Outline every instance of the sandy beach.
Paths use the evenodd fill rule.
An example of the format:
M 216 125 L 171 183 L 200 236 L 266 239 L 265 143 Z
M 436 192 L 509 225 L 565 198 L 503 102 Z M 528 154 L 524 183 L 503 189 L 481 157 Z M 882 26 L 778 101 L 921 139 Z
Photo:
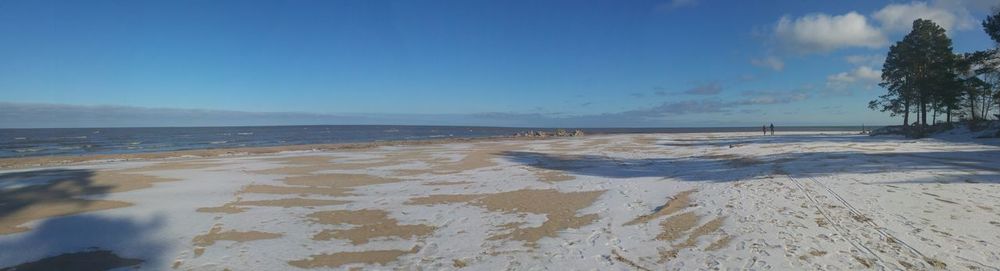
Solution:
M 60 264 L 83 260 L 108 268 L 137 267 L 141 270 L 284 270 L 363 269 L 499 270 L 552 269 L 593 270 L 653 270 L 742 269 L 765 270 L 1000 270 L 1000 140 L 991 139 L 872 137 L 846 132 L 795 132 L 763 137 L 755 133 L 626 134 L 535 140 L 483 140 L 418 144 L 389 144 L 350 148 L 304 148 L 204 151 L 207 156 L 151 154 L 141 158 L 111 155 L 73 160 L 8 160 L 0 174 L 0 267 L 60 269 Z

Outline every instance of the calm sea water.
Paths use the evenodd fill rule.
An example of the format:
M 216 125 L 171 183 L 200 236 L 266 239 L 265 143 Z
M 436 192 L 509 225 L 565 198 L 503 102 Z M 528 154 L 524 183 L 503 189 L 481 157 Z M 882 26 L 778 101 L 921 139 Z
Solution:
M 350 143 L 403 140 L 418 140 L 444 138 L 475 138 L 499 136 L 507 136 L 519 131 L 536 130 L 551 131 L 555 129 L 482 127 L 430 126 L 375 126 L 334 125 L 330 126 L 271 126 L 249 127 L 187 127 L 153 128 L 67 128 L 45 129 L 0 129 L 0 158 L 65 155 L 115 154 L 217 148 L 252 147 L 309 144 Z M 757 132 L 760 128 L 583 128 L 586 133 L 679 133 L 702 132 Z M 860 127 L 778 127 L 778 131 L 860 131 Z

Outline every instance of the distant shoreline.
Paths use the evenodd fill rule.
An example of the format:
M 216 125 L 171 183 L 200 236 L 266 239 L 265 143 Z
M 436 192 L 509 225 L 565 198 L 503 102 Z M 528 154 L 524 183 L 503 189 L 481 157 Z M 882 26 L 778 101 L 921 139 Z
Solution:
M 0 129 L 0 159 L 13 158 L 148 153 L 192 150 L 313 145 L 399 141 L 504 137 L 534 131 L 554 133 L 560 128 L 518 128 L 439 126 L 255 126 L 248 127 L 152 128 L 72 128 L 50 129 Z M 705 128 L 599 128 L 587 129 L 565 128 L 568 133 L 580 130 L 587 134 L 679 133 L 738 132 L 759 132 L 759 127 L 709 127 Z M 860 131 L 861 127 L 841 126 L 784 127 L 776 125 L 777 131 Z
M 101 127 L 0 127 L 0 131 L 9 130 L 42 130 L 46 129 L 53 130 L 80 129 L 167 129 L 190 128 L 251 128 L 274 127 L 410 127 L 433 128 L 478 128 L 501 129 L 542 130 L 552 130 L 561 129 L 574 130 L 578 129 L 583 130 L 601 131 L 606 130 L 648 130 L 652 131 L 681 130 L 723 130 L 754 129 L 760 126 L 717 126 L 695 127 L 533 127 L 499 126 L 453 125 L 400 125 L 388 124 L 384 125 L 380 124 L 350 124 L 340 125 L 336 124 L 330 125 L 320 124 L 318 125 L 245 125 L 223 126 L 123 126 Z M 801 131 L 808 131 L 802 129 L 829 129 L 861 127 L 861 123 L 857 125 L 796 125 L 780 126 L 789 129 Z M 884 124 L 880 125 L 865 125 L 865 127 L 877 127 L 890 126 L 894 124 Z
M 161 151 L 134 153 L 110 154 L 71 155 L 57 156 L 38 156 L 7 158 L 0 158 L 0 169 L 11 169 L 58 166 L 99 161 L 134 161 L 193 158 L 217 158 L 239 156 L 270 154 L 285 152 L 308 151 L 359 150 L 387 146 L 408 146 L 490 141 L 505 140 L 537 140 L 546 138 L 502 136 L 504 137 L 449 138 L 422 140 L 410 140 L 380 141 L 359 143 L 309 144 L 251 147 L 214 148 L 168 151 Z
M 497 141 L 528 140 L 540 140 L 564 138 L 573 138 L 552 136 L 542 137 L 492 136 L 494 137 L 478 137 L 448 138 L 417 140 L 397 140 L 351 143 L 315 144 L 305 144 L 270 146 L 219 148 L 210 148 L 183 150 L 128 153 L 40 156 L 0 158 L 0 169 L 7 170 L 12 169 L 33 168 L 84 164 L 95 162 L 143 161 L 154 160 L 198 158 L 218 158 L 273 154 L 285 152 L 312 151 L 361 150 L 387 146 L 410 146 Z M 853 132 L 849 130 L 802 130 L 800 131 L 783 131 L 786 132 Z M 749 132 L 747 131 L 718 131 L 714 132 L 685 132 L 688 133 L 726 133 Z M 623 133 L 587 133 L 584 137 L 617 134 Z

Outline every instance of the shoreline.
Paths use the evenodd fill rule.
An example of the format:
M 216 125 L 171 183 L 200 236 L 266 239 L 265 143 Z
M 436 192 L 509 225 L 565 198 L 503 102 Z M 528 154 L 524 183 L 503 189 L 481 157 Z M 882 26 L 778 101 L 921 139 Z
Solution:
M 285 152 L 312 151 L 359 150 L 388 146 L 413 146 L 460 143 L 496 142 L 516 140 L 540 140 L 566 138 L 583 138 L 597 136 L 640 134 L 661 134 L 656 132 L 644 133 L 595 133 L 591 132 L 580 136 L 517 136 L 463 137 L 432 139 L 406 140 L 394 140 L 367 142 L 319 144 L 307 144 L 251 147 L 229 147 L 181 150 L 159 151 L 132 153 L 100 154 L 70 155 L 38 156 L 6 158 L 0 158 L 0 170 L 35 168 L 74 165 L 84 165 L 97 162 L 154 161 L 181 158 L 210 158 L 233 157 L 273 154 Z M 819 133 L 854 132 L 846 130 L 818 130 L 814 131 L 789 131 L 784 133 L 792 133 L 815 132 Z M 752 133 L 740 131 L 726 131 L 724 132 L 708 132 L 670 133 L 671 134 L 738 133 Z
M 354 143 L 309 144 L 251 147 L 221 148 L 161 151 L 134 153 L 75 155 L 40 156 L 7 158 L 0 158 L 0 170 L 35 168 L 86 164 L 104 161 L 112 162 L 135 161 L 151 161 L 181 158 L 213 158 L 245 156 L 273 154 L 285 152 L 310 151 L 361 150 L 387 146 L 415 146 L 460 143 L 469 143 L 518 140 L 540 140 L 556 138 L 568 138 L 559 136 L 533 137 L 496 136 L 492 137 L 473 137 L 409 140 L 397 140 Z

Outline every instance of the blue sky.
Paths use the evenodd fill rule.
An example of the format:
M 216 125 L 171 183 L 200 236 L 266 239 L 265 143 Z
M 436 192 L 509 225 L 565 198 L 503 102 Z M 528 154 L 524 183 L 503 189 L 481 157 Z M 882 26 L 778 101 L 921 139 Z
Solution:
M 930 18 L 947 28 L 958 53 L 994 47 L 979 24 L 993 6 L 1000 6 L 1000 0 L 909 1 L 722 1 L 698 0 L 624 1 L 9 1 L 0 2 L 0 127 L 244 125 L 251 124 L 414 124 L 595 127 L 604 126 L 755 126 L 764 122 L 789 125 L 848 125 L 897 123 L 886 115 L 865 109 L 866 103 L 884 91 L 876 86 L 886 48 L 905 34 L 914 18 Z M 261 118 L 273 112 L 281 118 Z

